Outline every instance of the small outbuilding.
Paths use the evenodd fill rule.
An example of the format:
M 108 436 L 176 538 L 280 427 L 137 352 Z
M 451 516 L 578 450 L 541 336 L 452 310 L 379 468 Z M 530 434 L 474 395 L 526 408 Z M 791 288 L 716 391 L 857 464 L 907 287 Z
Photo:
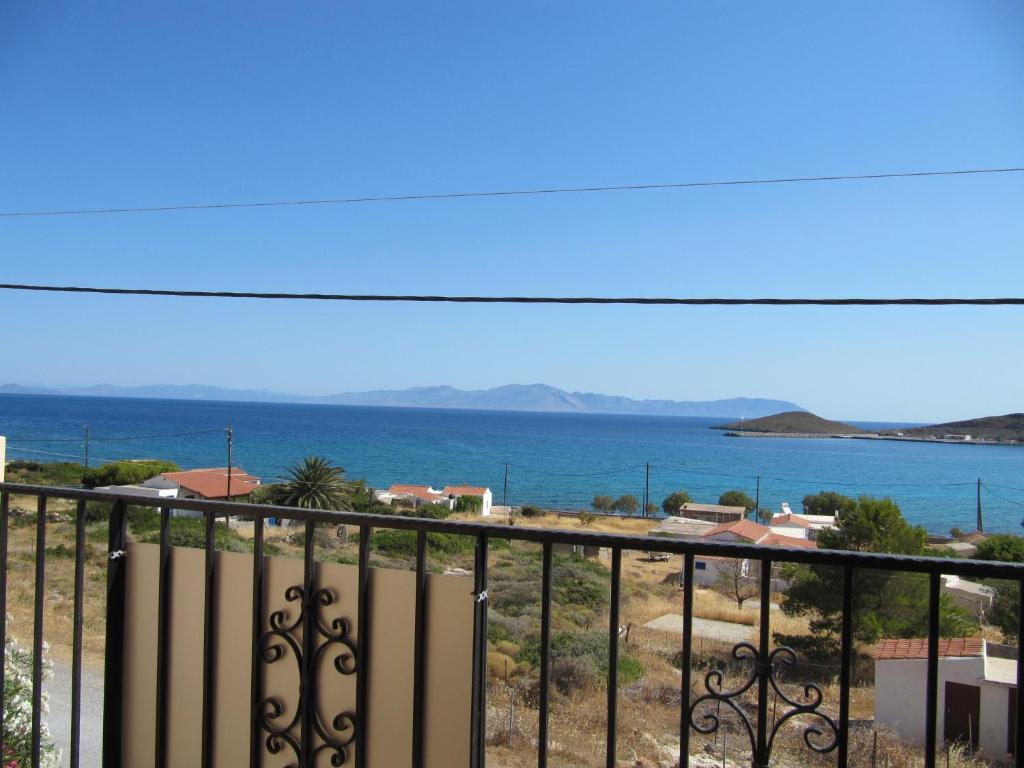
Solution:
M 1017 716 L 1017 671 L 1016 648 L 990 643 L 981 637 L 939 638 L 937 722 L 937 742 L 961 741 L 981 750 L 988 759 L 1000 760 L 1017 749 L 1013 741 Z M 875 723 L 890 727 L 911 743 L 923 745 L 925 737 L 928 640 L 919 639 L 883 639 L 875 648 Z

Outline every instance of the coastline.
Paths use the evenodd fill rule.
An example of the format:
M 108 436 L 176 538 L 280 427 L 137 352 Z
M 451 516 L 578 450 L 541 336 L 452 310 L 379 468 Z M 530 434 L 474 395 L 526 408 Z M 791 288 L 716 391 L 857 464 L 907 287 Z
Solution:
M 1024 447 L 1024 441 L 1005 441 L 989 440 L 981 438 L 968 440 L 928 437 L 887 435 L 870 433 L 860 434 L 785 433 L 733 430 L 725 432 L 724 436 L 728 437 L 751 438 L 789 438 L 812 439 L 836 439 L 882 441 L 927 443 L 934 444 Z

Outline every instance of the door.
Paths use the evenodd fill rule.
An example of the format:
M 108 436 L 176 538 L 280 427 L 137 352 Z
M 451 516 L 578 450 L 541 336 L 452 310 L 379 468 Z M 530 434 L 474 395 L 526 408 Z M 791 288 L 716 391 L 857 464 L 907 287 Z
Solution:
M 980 687 L 947 681 L 945 689 L 944 737 L 946 741 L 959 741 L 970 744 L 973 749 L 977 749 L 980 711 Z

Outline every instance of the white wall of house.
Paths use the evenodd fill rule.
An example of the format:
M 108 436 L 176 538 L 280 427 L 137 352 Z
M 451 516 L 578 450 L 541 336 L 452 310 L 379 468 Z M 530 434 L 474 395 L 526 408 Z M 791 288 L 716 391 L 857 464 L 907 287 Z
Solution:
M 488 488 L 485 492 L 482 498 L 481 516 L 490 516 L 492 509 L 492 504 L 493 496 L 492 491 Z
M 923 745 L 925 738 L 927 660 L 922 659 L 888 659 L 875 661 L 875 722 L 892 728 L 914 744 Z M 938 666 L 937 743 L 943 743 L 946 681 L 981 687 L 978 730 L 978 746 L 991 758 L 1000 758 L 1006 755 L 1007 737 L 1008 699 L 1007 686 L 984 681 L 985 661 L 984 656 L 940 658 Z
M 697 556 L 694 560 L 694 581 L 698 586 L 707 587 L 713 586 L 720 580 L 722 573 L 730 571 L 735 561 L 722 559 L 704 559 Z M 750 573 L 750 562 L 744 559 L 741 566 L 745 575 Z
M 778 525 L 774 524 L 770 526 L 771 531 L 779 535 L 806 540 L 810 531 L 808 528 L 790 523 Z

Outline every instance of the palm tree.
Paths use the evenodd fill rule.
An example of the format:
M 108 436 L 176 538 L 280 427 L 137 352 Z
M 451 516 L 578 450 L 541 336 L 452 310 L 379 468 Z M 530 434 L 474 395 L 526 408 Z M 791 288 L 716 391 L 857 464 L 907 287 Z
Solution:
M 325 457 L 309 456 L 287 471 L 289 480 L 281 487 L 279 503 L 284 506 L 312 509 L 338 510 L 351 508 L 352 492 L 351 484 L 344 478 L 344 469 L 333 465 Z

